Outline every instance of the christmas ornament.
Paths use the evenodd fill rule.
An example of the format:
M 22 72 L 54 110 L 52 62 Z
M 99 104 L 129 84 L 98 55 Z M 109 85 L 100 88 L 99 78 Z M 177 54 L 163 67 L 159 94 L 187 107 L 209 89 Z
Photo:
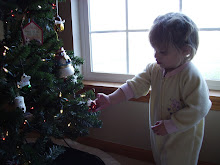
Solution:
M 87 101 L 87 104 L 89 108 L 89 112 L 92 112 L 90 111 L 95 112 L 96 108 L 97 108 L 96 103 L 96 102 L 90 99 Z
M 55 19 L 55 24 L 54 28 L 56 32 L 60 32 L 64 31 L 64 26 L 65 20 L 62 20 L 60 16 L 57 16 Z
M 22 88 L 26 86 L 30 87 L 31 85 L 30 86 L 30 81 L 29 81 L 31 78 L 31 76 L 27 76 L 25 73 L 21 76 L 21 80 L 22 81 L 18 82 L 17 83 L 18 88 Z
M 39 42 L 41 44 L 43 44 L 43 31 L 39 25 L 38 25 L 33 21 L 29 22 L 23 29 L 22 27 L 23 41 L 24 44 L 28 44 L 31 40 L 35 40 Z
M 57 9 L 57 16 L 55 18 L 55 23 L 54 28 L 56 32 L 60 32 L 64 31 L 64 26 L 65 20 L 62 20 L 60 16 L 59 15 L 58 4 L 58 0 L 56 0 L 56 5 L 55 5 Z
M 56 4 L 52 3 L 52 9 L 55 9 L 56 8 Z
M 57 62 L 57 66 L 59 67 L 59 77 L 62 78 L 67 78 L 69 76 L 73 75 L 75 71 L 72 64 L 70 57 L 66 54 L 66 52 L 62 46 L 58 52 L 57 52 L 55 57 Z
M 21 108 L 19 109 L 23 110 L 24 114 L 26 111 L 26 107 L 24 101 L 24 97 L 22 96 L 18 96 L 14 99 L 15 107 L 17 108 Z

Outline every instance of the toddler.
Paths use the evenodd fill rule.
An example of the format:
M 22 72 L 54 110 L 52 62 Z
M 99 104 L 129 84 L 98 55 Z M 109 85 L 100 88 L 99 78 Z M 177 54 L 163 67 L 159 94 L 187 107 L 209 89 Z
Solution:
M 96 111 L 103 109 L 111 105 L 133 98 L 137 98 L 141 96 L 146 95 L 151 87 L 149 110 L 149 122 L 151 142 L 152 151 L 157 165 L 197 165 L 199 154 L 201 148 L 204 132 L 204 119 L 212 105 L 209 99 L 209 91 L 205 81 L 191 61 L 196 53 L 199 44 L 198 31 L 197 27 L 191 19 L 182 13 L 169 13 L 156 18 L 149 32 L 149 39 L 151 44 L 155 51 L 155 55 L 156 63 L 148 64 L 145 70 L 141 73 L 135 76 L 133 79 L 129 80 L 118 89 L 110 95 L 106 95 L 101 93 L 97 94 L 97 98 L 95 101 L 97 105 Z

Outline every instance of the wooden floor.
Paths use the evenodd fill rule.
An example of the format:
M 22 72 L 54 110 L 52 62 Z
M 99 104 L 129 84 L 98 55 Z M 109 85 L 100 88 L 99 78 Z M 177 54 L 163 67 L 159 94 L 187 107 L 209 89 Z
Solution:
M 113 153 L 107 153 L 110 155 L 116 160 L 121 164 L 119 165 L 157 165 L 151 162 L 138 160 L 126 157 L 127 156 L 120 155 Z M 209 163 L 203 162 L 199 162 L 198 165 L 214 165 Z
M 110 155 L 116 160 L 121 164 L 119 165 L 156 165 L 150 162 L 138 160 L 130 158 L 120 155 L 113 153 L 107 153 Z

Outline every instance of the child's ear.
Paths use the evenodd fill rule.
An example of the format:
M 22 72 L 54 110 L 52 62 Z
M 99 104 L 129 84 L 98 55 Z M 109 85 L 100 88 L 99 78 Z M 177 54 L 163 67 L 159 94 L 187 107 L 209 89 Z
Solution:
M 187 45 L 185 45 L 182 49 L 182 55 L 185 56 L 189 55 L 191 52 L 191 47 Z

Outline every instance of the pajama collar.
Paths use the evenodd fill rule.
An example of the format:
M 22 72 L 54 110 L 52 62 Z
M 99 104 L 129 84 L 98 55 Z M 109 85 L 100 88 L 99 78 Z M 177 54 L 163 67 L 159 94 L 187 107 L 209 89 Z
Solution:
M 189 62 L 187 62 L 177 68 L 169 72 L 168 71 L 164 77 L 167 78 L 171 77 L 171 76 L 175 75 L 180 72 L 189 65 Z M 163 76 L 165 73 L 165 69 L 161 69 L 163 70 Z

